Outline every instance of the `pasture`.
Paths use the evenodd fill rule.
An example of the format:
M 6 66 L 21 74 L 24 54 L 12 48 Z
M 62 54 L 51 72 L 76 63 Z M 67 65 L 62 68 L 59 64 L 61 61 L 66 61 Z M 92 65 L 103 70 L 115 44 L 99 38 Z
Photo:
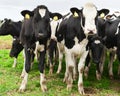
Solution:
M 49 73 L 49 67 L 46 66 L 45 69 L 46 74 L 48 91 L 44 93 L 43 93 L 40 88 L 39 77 L 40 79 L 39 74 L 37 62 L 35 59 L 33 67 L 31 70 L 29 74 L 27 87 L 25 92 L 22 93 L 18 92 L 19 87 L 22 80 L 20 77 L 22 71 L 23 63 L 23 58 L 22 51 L 18 58 L 17 68 L 12 68 L 13 60 L 13 58 L 10 58 L 9 55 L 11 44 L 12 38 L 9 36 L 1 36 L 0 39 L 0 96 L 79 96 L 78 90 L 77 87 L 77 80 L 73 82 L 73 87 L 71 91 L 67 91 L 66 86 L 66 85 L 63 81 L 65 69 L 65 62 L 63 59 L 63 68 L 61 73 L 60 74 L 56 74 L 57 66 L 57 64 L 55 65 L 54 72 L 51 76 Z M 107 58 L 105 63 L 104 70 L 102 77 L 103 78 L 99 81 L 96 79 L 95 74 L 96 65 L 94 64 L 91 65 L 88 79 L 85 79 L 84 77 L 84 86 L 86 95 L 84 96 L 120 96 L 120 79 L 117 74 L 118 61 L 116 60 L 113 65 L 114 73 L 114 79 L 112 80 L 109 79 L 108 73 L 108 69 L 107 64 L 109 59 Z

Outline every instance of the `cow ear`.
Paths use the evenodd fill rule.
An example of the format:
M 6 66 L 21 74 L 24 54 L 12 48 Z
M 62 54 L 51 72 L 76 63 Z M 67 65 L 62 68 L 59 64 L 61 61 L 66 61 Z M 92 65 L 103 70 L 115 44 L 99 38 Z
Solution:
M 79 8 L 74 7 L 70 9 L 71 13 L 72 11 L 73 17 L 79 17 L 79 12 L 81 12 L 81 10 L 77 9 Z
M 54 20 L 56 21 L 62 18 L 62 15 L 59 13 L 50 13 L 50 17 Z
M 109 13 L 109 9 L 102 9 L 98 11 L 98 17 L 99 15 L 102 19 L 103 18 Z
M 27 19 L 28 19 L 34 15 L 35 14 L 31 11 L 27 10 L 23 10 L 22 12 L 21 10 L 21 15 L 25 17 Z

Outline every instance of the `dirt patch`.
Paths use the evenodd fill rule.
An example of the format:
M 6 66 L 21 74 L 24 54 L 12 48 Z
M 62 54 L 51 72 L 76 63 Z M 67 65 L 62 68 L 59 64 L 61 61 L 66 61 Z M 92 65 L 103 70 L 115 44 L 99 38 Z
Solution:
M 90 88 L 84 88 L 85 92 L 85 96 L 93 96 L 99 91 L 97 89 L 89 87 Z
M 0 40 L 0 49 L 11 49 L 11 42 L 7 42 L 7 41 Z

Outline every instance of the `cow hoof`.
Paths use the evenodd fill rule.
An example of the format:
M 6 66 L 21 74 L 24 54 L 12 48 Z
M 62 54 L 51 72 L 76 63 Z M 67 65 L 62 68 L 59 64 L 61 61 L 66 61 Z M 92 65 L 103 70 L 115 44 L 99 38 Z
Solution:
M 53 70 L 49 70 L 49 74 L 52 75 L 53 74 Z
M 113 75 L 109 75 L 110 79 L 113 80 Z
M 84 90 L 83 88 L 78 88 L 78 90 L 81 95 L 85 95 Z
M 60 74 L 60 71 L 59 70 L 55 73 Z
M 25 92 L 25 87 L 21 86 L 18 91 L 22 93 Z
M 67 83 L 67 78 L 65 77 L 64 76 L 63 83 Z
M 67 86 L 67 90 L 70 91 L 71 91 L 72 87 L 72 84 L 68 84 Z
M 84 73 L 85 79 L 88 79 L 88 74 L 86 73 Z
M 42 92 L 46 92 L 47 91 L 47 87 L 48 86 L 45 85 L 41 86 L 41 88 Z
M 101 75 L 100 74 L 96 74 L 96 76 L 97 80 L 101 80 Z

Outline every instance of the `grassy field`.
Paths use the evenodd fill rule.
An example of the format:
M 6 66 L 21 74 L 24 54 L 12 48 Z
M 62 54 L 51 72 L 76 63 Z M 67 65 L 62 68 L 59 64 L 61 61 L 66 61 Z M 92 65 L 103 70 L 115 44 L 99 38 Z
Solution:
M 53 75 L 49 75 L 48 70 L 49 72 L 49 68 L 47 66 L 45 69 L 46 74 L 48 91 L 44 93 L 41 91 L 39 81 L 39 74 L 37 61 L 34 62 L 34 65 L 29 74 L 28 82 L 26 91 L 22 93 L 19 93 L 18 90 L 22 80 L 20 77 L 22 70 L 23 64 L 23 60 L 22 51 L 18 58 L 18 63 L 16 68 L 12 68 L 13 60 L 13 58 L 10 58 L 9 55 L 11 44 L 11 40 L 12 40 L 10 36 L 6 36 L 4 37 L 0 37 L 0 59 L 0 96 L 80 96 L 77 89 L 77 80 L 73 82 L 73 87 L 71 91 L 67 91 L 66 88 L 66 84 L 62 82 L 63 80 L 65 69 L 65 61 L 63 61 L 63 68 L 62 72 L 58 75 L 59 74 L 56 74 L 57 67 L 57 63 L 55 66 Z M 96 80 L 95 75 L 95 69 L 96 67 L 93 63 L 90 69 L 89 76 L 87 80 L 84 77 L 84 85 L 86 96 L 120 96 L 120 80 L 118 77 L 117 73 L 118 61 L 115 61 L 114 64 L 114 79 L 112 80 L 109 79 L 108 72 L 107 64 L 108 60 L 106 60 L 105 65 L 104 72 L 101 80 L 100 81 Z M 8 46 L 9 45 L 7 48 L 2 46 L 3 43 L 5 43 L 4 45 Z

